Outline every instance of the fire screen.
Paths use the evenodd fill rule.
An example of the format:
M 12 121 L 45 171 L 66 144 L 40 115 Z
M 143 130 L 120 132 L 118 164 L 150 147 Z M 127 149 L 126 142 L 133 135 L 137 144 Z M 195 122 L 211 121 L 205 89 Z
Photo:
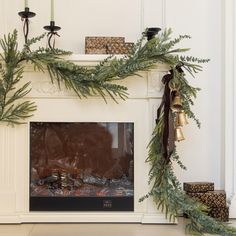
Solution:
M 134 127 L 133 123 L 87 123 L 75 122 L 71 123 L 65 122 L 30 122 L 30 211 L 133 211 L 134 187 Z

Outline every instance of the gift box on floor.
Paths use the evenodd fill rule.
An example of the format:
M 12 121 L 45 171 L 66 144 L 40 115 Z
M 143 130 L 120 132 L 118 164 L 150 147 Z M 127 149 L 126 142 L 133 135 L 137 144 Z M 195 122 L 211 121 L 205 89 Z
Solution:
M 123 37 L 85 37 L 85 53 L 88 54 L 107 54 L 107 44 L 111 43 L 115 43 L 120 44 L 125 43 L 125 38 Z
M 211 208 L 211 209 L 209 213 L 209 217 L 210 216 L 220 221 L 224 222 L 228 222 L 229 220 L 229 207 L 225 206 L 227 207 L 219 207 Z
M 221 190 L 214 190 L 216 191 L 211 191 L 203 193 L 193 193 L 187 192 L 187 195 L 194 198 L 198 201 L 199 201 L 204 204 L 211 208 L 221 208 L 219 207 L 225 208 L 226 206 L 226 195 L 225 191 Z
M 210 182 L 185 182 L 183 185 L 183 187 L 184 191 L 194 193 L 199 193 L 203 192 L 214 191 L 214 183 Z

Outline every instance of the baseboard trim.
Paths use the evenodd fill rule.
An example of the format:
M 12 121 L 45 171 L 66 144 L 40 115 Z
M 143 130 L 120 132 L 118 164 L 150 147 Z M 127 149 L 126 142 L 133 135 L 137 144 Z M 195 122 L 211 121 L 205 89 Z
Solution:
M 130 223 L 153 224 L 174 224 L 174 222 L 170 222 L 166 219 L 164 214 L 157 213 L 157 214 L 130 213 L 110 213 L 106 214 L 100 213 L 57 213 L 45 212 L 43 213 L 31 213 L 15 215 L 3 215 L 5 214 L 0 215 L 0 224 L 10 224 L 33 223 Z
M 13 215 L 0 215 L 0 224 L 18 224 L 22 223 L 21 221 L 21 217 Z
M 176 224 L 178 223 L 177 218 L 174 223 L 172 220 L 172 222 L 167 219 L 164 214 L 158 213 L 160 214 L 156 214 L 155 213 L 151 214 L 144 214 L 141 222 L 143 224 Z

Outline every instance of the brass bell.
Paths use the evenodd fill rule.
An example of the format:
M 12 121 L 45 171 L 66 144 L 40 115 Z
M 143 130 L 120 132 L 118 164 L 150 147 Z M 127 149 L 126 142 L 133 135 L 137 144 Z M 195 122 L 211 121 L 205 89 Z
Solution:
M 184 140 L 185 140 L 181 127 L 178 126 L 175 130 L 175 141 L 179 141 L 177 142 Z
M 178 112 L 182 110 L 183 108 L 181 99 L 179 93 L 176 93 L 176 95 L 174 97 L 171 107 L 172 110 Z
M 185 112 L 183 111 L 179 111 L 181 112 L 177 112 L 176 117 L 176 126 L 183 126 L 188 124 L 188 123 Z

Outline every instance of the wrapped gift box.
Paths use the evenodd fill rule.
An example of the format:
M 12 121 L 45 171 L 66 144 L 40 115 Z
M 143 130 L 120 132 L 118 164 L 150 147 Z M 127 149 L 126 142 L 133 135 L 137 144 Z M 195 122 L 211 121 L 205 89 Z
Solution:
M 120 44 L 125 43 L 125 38 L 123 37 L 85 37 L 85 53 L 88 54 L 107 54 L 107 45 L 110 43 L 118 43 L 116 44 L 122 43 Z
M 131 49 L 133 48 L 134 44 L 135 43 L 108 43 L 107 46 L 107 53 L 110 54 L 128 54 Z
M 219 208 L 220 207 L 225 208 L 226 206 L 226 195 L 225 191 L 221 190 L 214 190 L 216 191 L 211 191 L 204 193 L 191 193 L 187 192 L 187 195 L 194 198 L 204 204 L 211 208 L 215 208 L 215 207 Z
M 214 183 L 210 182 L 185 182 L 183 185 L 184 192 L 185 191 L 191 193 L 202 193 L 210 191 L 214 191 Z
M 92 48 L 86 48 L 85 53 L 86 54 L 107 54 L 107 49 L 105 48 L 100 49 Z
M 228 222 L 229 220 L 229 207 L 225 206 L 227 207 L 219 207 L 211 208 L 211 209 L 209 213 L 209 217 L 210 216 L 220 221 L 224 222 Z

